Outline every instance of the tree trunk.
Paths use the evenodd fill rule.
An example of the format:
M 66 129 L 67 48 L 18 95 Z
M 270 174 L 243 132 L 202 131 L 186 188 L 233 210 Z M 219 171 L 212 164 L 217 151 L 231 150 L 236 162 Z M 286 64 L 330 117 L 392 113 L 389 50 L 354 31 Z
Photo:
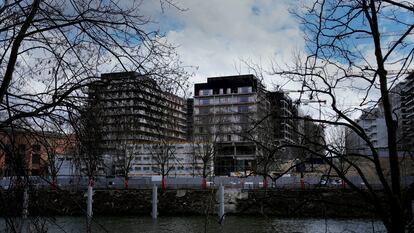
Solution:
M 127 189 L 128 189 L 129 185 L 128 181 L 128 177 L 125 177 L 124 180 L 124 188 Z
M 402 210 L 397 206 L 391 205 L 391 212 L 390 210 L 391 220 L 390 225 L 391 226 L 387 227 L 387 231 L 391 233 L 403 233 L 405 232 L 406 220 Z
M 163 174 L 161 183 L 161 187 L 164 191 L 166 188 L 166 180 L 164 175 Z
M 56 190 L 57 188 L 57 179 L 55 175 L 54 177 L 53 175 L 52 180 L 51 186 L 52 190 Z
M 206 177 L 203 177 L 202 180 L 202 189 L 207 189 L 207 184 Z
M 267 188 L 268 186 L 267 177 L 265 176 L 263 176 L 263 188 Z

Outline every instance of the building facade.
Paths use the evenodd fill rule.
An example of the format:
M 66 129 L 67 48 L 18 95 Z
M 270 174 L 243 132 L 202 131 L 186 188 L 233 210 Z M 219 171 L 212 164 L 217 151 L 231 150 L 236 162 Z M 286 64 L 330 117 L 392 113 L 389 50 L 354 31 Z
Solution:
M 402 135 L 404 143 L 404 150 L 414 151 L 414 73 L 412 73 L 405 79 L 403 92 L 401 100 L 402 104 L 402 125 Z
M 275 146 L 290 144 L 299 144 L 304 135 L 303 134 L 303 130 L 301 126 L 302 120 L 299 119 L 298 107 L 286 93 L 282 91 L 277 91 L 273 92 L 267 92 L 266 96 L 269 103 L 269 112 L 270 116 L 269 119 L 271 123 L 269 128 L 271 131 L 270 137 L 274 142 Z M 297 152 L 294 148 L 285 147 L 279 157 L 283 157 L 285 159 L 291 159 L 297 156 Z
M 22 129 L 16 129 L 10 130 L 8 129 L 0 132 L 0 139 L 1 143 L 0 152 L 0 176 L 12 176 L 16 175 L 21 176 L 29 176 L 50 175 L 60 167 L 54 167 L 51 163 L 59 157 L 73 152 L 75 148 L 75 140 L 70 136 L 50 132 L 34 131 L 35 132 Z
M 414 98 L 413 94 L 414 88 L 414 82 L 413 75 L 411 75 L 406 78 L 404 82 L 399 83 L 392 88 L 389 93 L 391 107 L 392 107 L 393 118 L 397 127 L 396 130 L 398 154 L 403 157 L 407 152 L 412 153 L 414 146 L 414 130 L 413 126 L 414 122 Z M 365 110 L 361 116 L 356 121 L 364 130 L 370 141 L 380 156 L 388 156 L 388 135 L 386 123 L 381 102 L 374 108 Z M 356 133 L 349 131 L 347 138 L 347 149 L 348 153 L 371 155 L 371 151 L 368 146 Z
M 261 118 L 261 114 L 265 113 L 267 104 L 264 87 L 260 81 L 254 75 L 240 75 L 236 76 L 214 77 L 208 78 L 206 83 L 201 83 L 195 84 L 194 99 L 194 140 L 206 143 L 214 143 L 217 147 L 214 166 L 216 175 L 229 175 L 233 172 L 244 172 L 250 170 L 255 160 L 256 152 L 256 146 L 253 140 L 258 140 L 259 135 L 255 127 L 255 123 Z
M 162 175 L 162 169 L 169 176 L 201 176 L 201 171 L 203 164 L 201 160 L 194 155 L 194 145 L 191 143 L 169 143 L 165 144 L 159 143 L 153 143 L 151 144 L 141 144 L 129 145 L 127 151 L 127 159 L 130 159 L 130 163 L 128 167 L 130 176 L 147 176 Z M 122 171 L 118 172 L 122 174 Z
M 140 75 L 134 72 L 123 72 L 119 73 L 114 73 L 102 74 L 100 79 L 89 86 L 88 94 L 89 106 L 92 110 L 92 116 L 95 120 L 95 125 L 100 131 L 100 146 L 104 153 L 116 153 L 120 150 L 124 150 L 125 145 L 130 144 L 149 142 L 153 142 L 162 140 L 171 141 L 183 141 L 187 138 L 186 131 L 186 121 L 185 100 L 175 95 L 165 91 L 152 79 L 148 77 Z

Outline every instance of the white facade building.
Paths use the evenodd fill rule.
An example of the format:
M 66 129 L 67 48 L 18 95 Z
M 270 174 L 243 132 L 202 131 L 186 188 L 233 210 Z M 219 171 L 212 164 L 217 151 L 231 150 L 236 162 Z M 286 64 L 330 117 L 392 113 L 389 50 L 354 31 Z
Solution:
M 168 176 L 201 176 L 202 172 L 203 163 L 201 159 L 194 154 L 194 144 L 190 143 L 167 143 L 163 145 L 153 143 L 155 144 L 137 144 L 128 146 L 126 159 L 130 159 L 129 174 L 131 176 L 147 176 L 160 175 L 162 167 L 164 165 L 164 169 L 168 169 Z M 169 151 L 165 154 L 160 150 Z M 163 163 L 159 161 L 163 159 Z

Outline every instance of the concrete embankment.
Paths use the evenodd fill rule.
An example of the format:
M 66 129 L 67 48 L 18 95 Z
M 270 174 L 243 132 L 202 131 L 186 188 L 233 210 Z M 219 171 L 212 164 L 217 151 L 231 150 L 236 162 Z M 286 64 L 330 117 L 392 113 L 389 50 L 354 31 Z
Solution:
M 372 207 L 364 202 L 358 194 L 349 190 L 311 189 L 306 190 L 264 189 L 253 190 L 225 189 L 225 213 L 233 214 L 259 215 L 263 214 L 281 217 L 312 217 L 357 218 L 374 217 Z M 217 189 L 197 190 L 158 190 L 158 211 L 160 215 L 168 215 L 187 214 L 192 215 L 217 214 Z M 151 211 L 151 190 L 143 190 L 94 190 L 94 196 L 93 211 L 94 215 L 149 215 Z M 69 192 L 71 191 L 33 190 L 30 192 L 29 209 L 29 215 L 85 215 L 86 201 L 85 191 Z M 22 210 L 20 197 L 22 196 L 20 192 L 1 191 L 2 202 L 0 208 L 0 215 L 20 215 Z

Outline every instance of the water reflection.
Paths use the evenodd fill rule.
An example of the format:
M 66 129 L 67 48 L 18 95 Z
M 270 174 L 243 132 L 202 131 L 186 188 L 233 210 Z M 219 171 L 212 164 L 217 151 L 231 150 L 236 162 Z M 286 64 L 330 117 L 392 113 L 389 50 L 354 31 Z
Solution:
M 219 225 L 215 216 L 204 217 L 200 216 L 193 217 L 189 216 L 175 217 L 169 217 L 163 216 L 154 222 L 150 217 L 142 216 L 137 217 L 95 217 L 93 225 L 93 232 L 138 233 L 199 233 L 204 232 L 213 233 L 268 233 L 272 232 L 283 233 L 303 233 L 307 232 L 318 233 L 326 233 L 377 232 L 386 232 L 384 227 L 381 222 L 364 219 L 341 220 L 335 219 L 280 219 L 260 217 L 238 216 L 227 216 L 223 225 Z M 80 217 L 57 217 L 48 219 L 48 232 L 85 232 L 86 228 L 85 223 L 87 219 Z M 0 220 L 0 226 L 3 226 L 4 220 Z M 4 233 L 4 228 L 0 227 L 0 231 Z

